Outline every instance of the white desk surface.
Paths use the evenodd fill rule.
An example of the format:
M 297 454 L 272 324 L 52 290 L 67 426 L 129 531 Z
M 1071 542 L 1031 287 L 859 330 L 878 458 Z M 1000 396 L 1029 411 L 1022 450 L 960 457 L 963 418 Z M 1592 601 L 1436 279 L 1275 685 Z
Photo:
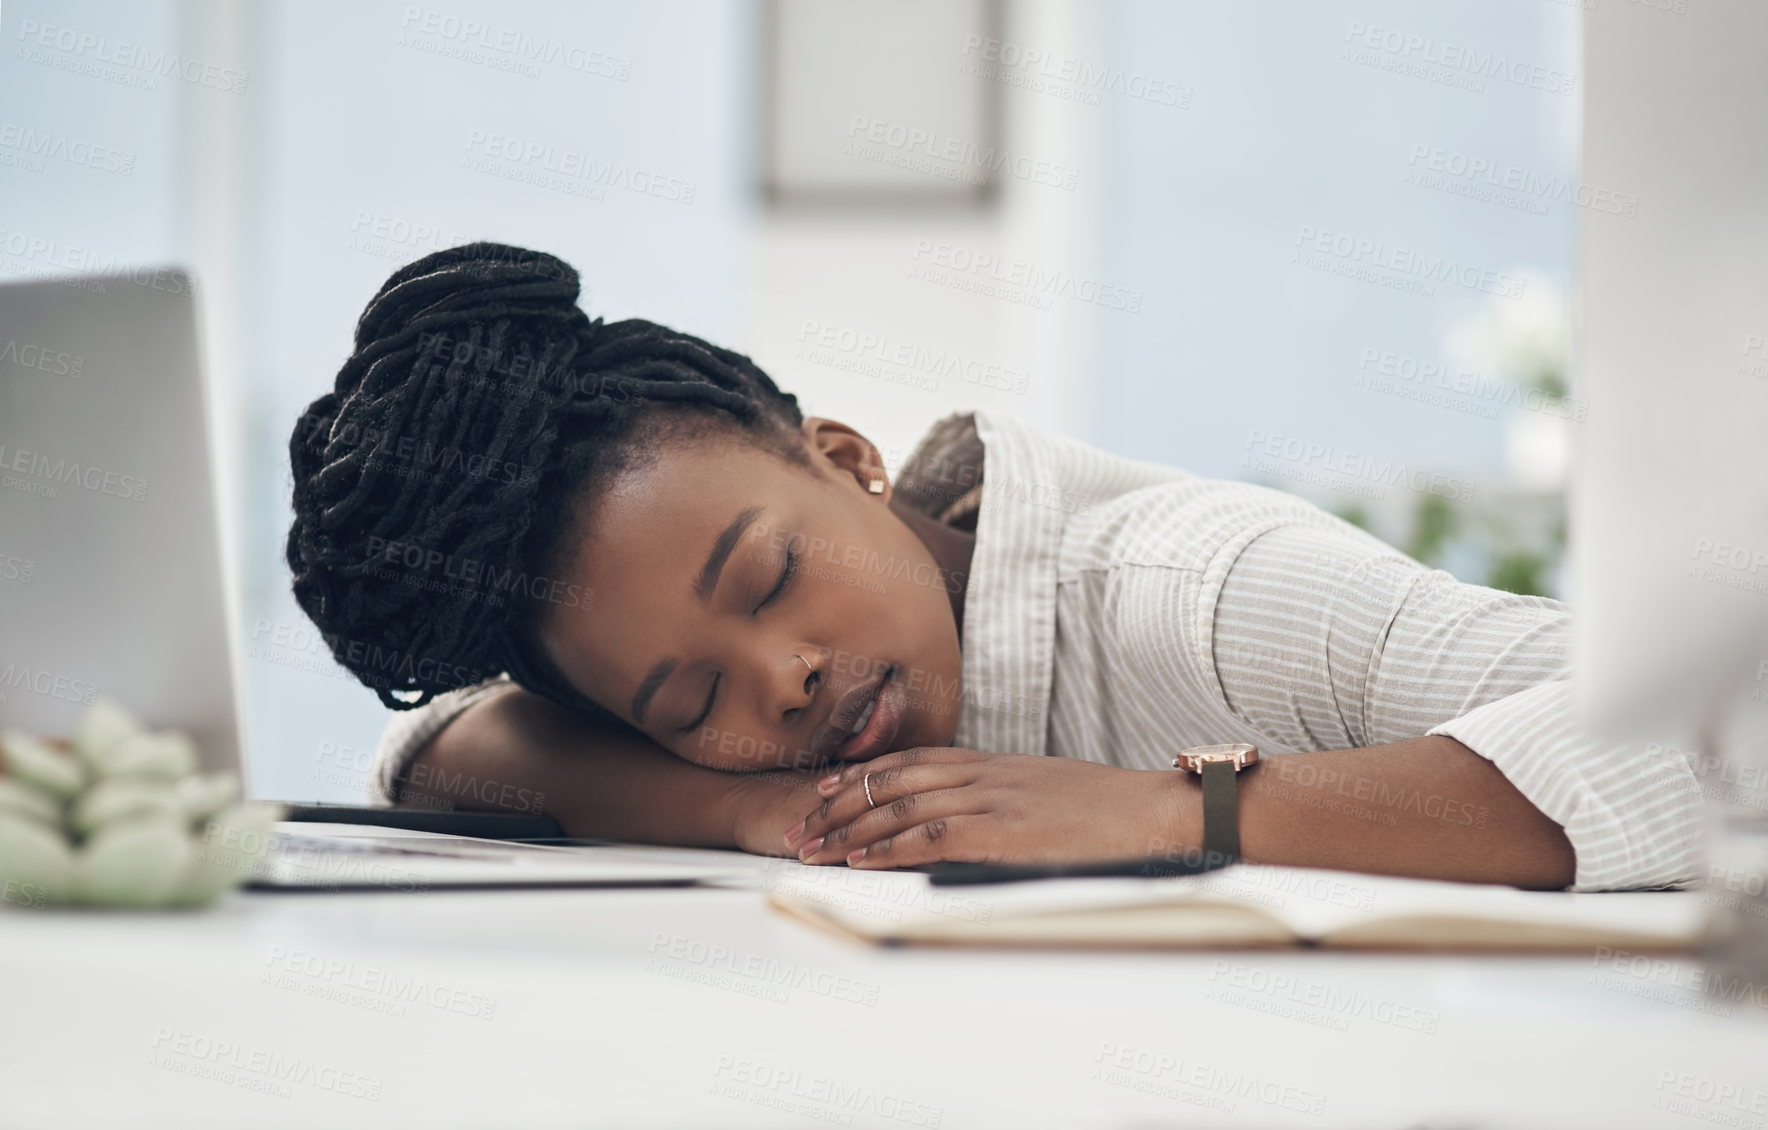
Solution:
M 681 889 L 302 894 L 234 893 L 209 911 L 178 916 L 5 910 L 0 915 L 0 968 L 6 979 L 0 1037 L 0 1126 L 434 1127 L 1062 1127 L 1271 1126 L 1344 1127 L 1765 1125 L 1768 1084 L 1768 1012 L 1706 1000 L 1688 989 L 1691 967 L 1618 974 L 1588 958 L 1475 958 L 1284 952 L 1110 955 L 868 948 L 818 932 L 767 908 L 758 889 Z M 798 864 L 718 852 L 719 862 L 795 870 Z

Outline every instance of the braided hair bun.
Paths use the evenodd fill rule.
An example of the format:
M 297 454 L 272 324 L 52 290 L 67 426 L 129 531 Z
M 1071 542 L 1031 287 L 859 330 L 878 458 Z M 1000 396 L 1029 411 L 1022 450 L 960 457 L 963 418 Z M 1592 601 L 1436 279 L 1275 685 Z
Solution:
M 592 321 L 579 307 L 577 271 L 551 255 L 494 243 L 475 243 L 435 253 L 397 270 L 369 302 L 356 327 L 354 349 L 328 392 L 311 403 L 290 437 L 294 518 L 285 547 L 296 599 L 324 635 L 334 657 L 393 709 L 412 709 L 443 693 L 506 671 L 520 684 L 570 709 L 607 715 L 570 687 L 538 647 L 534 629 L 546 609 L 588 614 L 590 595 L 547 574 L 568 559 L 558 544 L 564 523 L 607 476 L 635 462 L 649 421 L 691 431 L 710 425 L 738 429 L 789 458 L 804 459 L 796 440 L 798 404 L 747 358 L 648 321 Z

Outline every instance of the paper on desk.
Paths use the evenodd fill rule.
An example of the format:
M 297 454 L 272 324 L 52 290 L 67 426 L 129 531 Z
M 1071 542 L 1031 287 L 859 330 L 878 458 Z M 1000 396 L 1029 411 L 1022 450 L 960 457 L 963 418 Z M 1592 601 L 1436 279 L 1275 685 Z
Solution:
M 257 879 L 261 887 L 386 887 L 409 889 L 481 884 L 636 885 L 648 880 L 671 884 L 689 880 L 701 884 L 758 888 L 754 865 L 766 862 L 740 852 L 606 841 L 582 844 L 560 844 L 494 840 L 372 825 L 282 821 L 276 824 L 277 844 Z M 365 864 L 367 858 L 396 861 L 384 867 Z
M 954 919 L 979 923 L 1086 910 L 1179 905 L 1252 907 L 1277 918 L 1301 938 L 1356 937 L 1362 927 L 1399 920 L 1490 921 L 1659 940 L 1664 945 L 1684 945 L 1698 934 L 1704 912 L 1699 895 L 1692 892 L 1579 893 L 1522 891 L 1512 887 L 1398 878 L 1329 870 L 1240 864 L 1204 875 L 1155 878 L 1080 877 L 997 884 L 934 887 L 923 873 L 800 867 L 777 872 L 766 889 L 820 905 L 859 928 L 912 936 L 923 925 L 949 926 Z
M 1705 913 L 1699 893 L 1683 891 L 1577 893 L 1528 891 L 1497 884 L 1475 884 L 1381 876 L 1350 872 L 1240 864 L 1216 873 L 1186 878 L 1225 894 L 1270 907 L 1303 938 L 1355 938 L 1364 926 L 1401 920 L 1475 920 L 1660 939 L 1664 944 L 1684 944 L 1698 935 Z

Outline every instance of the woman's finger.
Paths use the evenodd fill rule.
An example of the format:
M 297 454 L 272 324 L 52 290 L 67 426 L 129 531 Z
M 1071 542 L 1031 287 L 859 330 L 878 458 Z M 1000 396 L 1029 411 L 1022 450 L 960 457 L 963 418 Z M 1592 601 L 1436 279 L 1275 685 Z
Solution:
M 939 764 L 967 764 L 994 756 L 976 751 L 949 747 L 916 747 L 880 756 L 869 761 L 844 763 L 839 770 L 824 776 L 818 783 L 818 791 L 826 795 L 831 795 L 853 782 L 859 781 L 865 773 L 916 765 Z
M 966 765 L 931 764 L 889 766 L 863 772 L 839 790 L 827 796 L 807 817 L 795 834 L 788 834 L 787 844 L 799 851 L 802 859 L 806 847 L 836 829 L 851 823 L 869 811 L 888 806 L 917 793 L 969 784 L 975 779 L 975 768 Z
M 878 840 L 862 849 L 856 849 L 846 857 L 850 867 L 858 869 L 884 869 L 908 867 L 943 861 L 968 862 L 992 862 L 979 846 L 982 838 L 976 833 L 987 813 L 977 813 L 934 818 L 913 826 L 900 833 Z
M 960 786 L 906 794 L 887 804 L 863 812 L 850 822 L 835 827 L 813 848 L 807 842 L 799 858 L 807 864 L 841 863 L 856 849 L 868 847 L 882 839 L 901 834 L 913 827 L 934 820 L 960 815 L 973 815 L 987 807 L 974 790 Z

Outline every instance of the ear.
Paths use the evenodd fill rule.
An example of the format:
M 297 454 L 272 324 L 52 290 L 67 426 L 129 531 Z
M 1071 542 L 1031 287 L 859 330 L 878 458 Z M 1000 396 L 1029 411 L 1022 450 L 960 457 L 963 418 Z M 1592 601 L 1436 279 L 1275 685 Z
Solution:
M 812 416 L 804 419 L 800 432 L 814 457 L 820 456 L 826 466 L 839 476 L 850 477 L 861 491 L 888 503 L 891 496 L 891 489 L 882 457 L 875 445 L 849 426 L 826 418 Z

